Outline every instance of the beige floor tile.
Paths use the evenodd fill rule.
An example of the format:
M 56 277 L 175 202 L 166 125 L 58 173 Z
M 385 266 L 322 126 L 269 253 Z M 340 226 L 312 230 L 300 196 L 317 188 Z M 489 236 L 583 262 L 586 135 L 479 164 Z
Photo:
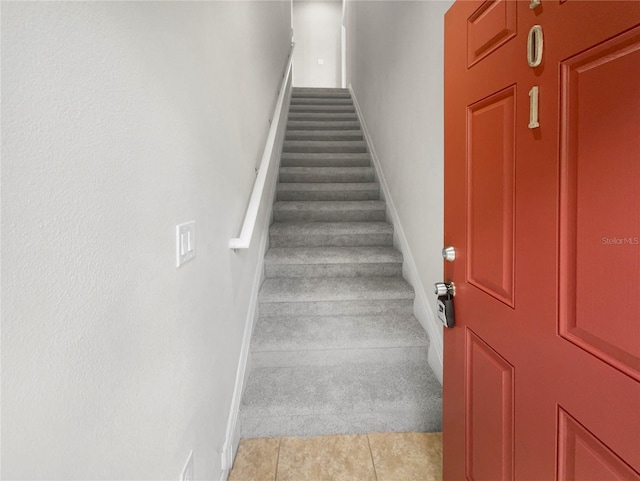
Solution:
M 245 439 L 241 440 L 232 471 L 229 476 L 228 481 L 274 481 L 276 476 L 276 469 L 277 465 L 280 440 L 279 438 L 260 438 L 256 439 Z
M 442 433 L 373 433 L 368 435 L 378 481 L 442 481 Z
M 342 435 L 338 436 L 324 436 L 304 439 L 300 438 L 282 438 L 277 473 L 277 481 L 375 481 L 375 474 L 366 435 Z

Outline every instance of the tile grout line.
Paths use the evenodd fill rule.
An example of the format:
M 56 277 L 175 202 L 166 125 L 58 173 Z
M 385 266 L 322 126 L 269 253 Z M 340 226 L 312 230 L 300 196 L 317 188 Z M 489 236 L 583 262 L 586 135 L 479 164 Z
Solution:
M 278 449 L 276 463 L 275 471 L 274 476 L 274 481 L 277 481 L 278 475 L 278 470 L 280 453 L 282 438 L 281 436 L 278 440 Z
M 373 470 L 374 472 L 374 476 L 376 481 L 379 481 L 378 478 L 372 451 L 371 448 L 369 436 L 368 432 L 366 435 L 368 447 L 369 447 L 370 456 L 372 463 Z

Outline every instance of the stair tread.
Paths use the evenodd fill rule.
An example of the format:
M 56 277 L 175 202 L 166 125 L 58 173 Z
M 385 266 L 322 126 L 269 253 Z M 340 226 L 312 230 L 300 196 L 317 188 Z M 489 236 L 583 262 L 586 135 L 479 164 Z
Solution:
M 290 128 L 293 126 L 288 126 L 287 131 L 287 135 L 292 134 L 303 134 L 307 135 L 314 134 L 326 136 L 327 135 L 338 135 L 342 134 L 349 135 L 353 135 L 357 133 L 362 133 L 361 129 L 352 130 L 334 129 L 315 129 L 311 128 L 307 129 L 302 129 Z M 353 123 L 357 125 L 357 122 L 343 122 L 349 124 Z M 317 124 L 314 122 L 308 122 L 310 123 Z
M 372 166 L 360 167 L 362 166 L 354 167 L 349 166 L 347 167 L 324 167 L 302 166 L 296 166 L 292 167 L 280 167 L 280 173 L 291 174 L 352 174 L 356 173 L 363 174 L 368 174 L 376 171 Z
M 271 235 L 301 234 L 310 235 L 317 235 L 364 234 L 393 234 L 393 226 L 387 222 L 276 222 L 271 225 L 270 230 Z
M 414 299 L 414 290 L 403 277 L 397 277 L 372 277 L 330 278 L 269 278 L 264 281 L 259 293 L 259 302 L 304 302 L 327 301 L 372 300 L 405 299 Z
M 336 105 L 353 105 L 353 100 L 349 97 L 319 97 L 297 96 L 292 96 L 291 105 L 323 105 L 327 104 Z
M 362 247 L 271 247 L 265 256 L 265 263 L 270 264 L 323 264 L 330 263 L 334 264 L 351 263 L 401 263 L 403 259 L 402 255 L 398 250 L 393 247 L 387 246 L 366 246 Z
M 289 108 L 290 112 L 345 112 L 355 112 L 355 106 L 352 104 L 347 105 L 339 104 L 332 105 L 322 104 L 291 104 Z
M 307 140 L 330 141 L 359 140 L 363 140 L 363 135 L 362 131 L 357 129 L 343 130 L 330 130 L 326 129 L 316 130 L 309 129 L 303 130 L 298 130 L 288 129 L 285 138 L 288 140 Z
M 339 130 L 337 129 L 346 130 L 362 130 L 359 121 L 309 121 L 289 120 L 287 124 L 287 128 L 294 131 L 297 130 Z
M 356 179 L 349 179 L 353 182 L 342 182 L 343 178 L 338 182 L 331 182 L 337 179 L 324 178 L 328 182 L 316 182 L 323 179 L 313 178 L 314 182 L 305 182 L 306 179 L 295 178 L 297 179 L 281 179 L 284 180 L 296 180 L 296 182 L 281 182 L 276 186 L 277 200 L 282 201 L 343 201 L 376 200 L 380 200 L 380 188 L 379 184 L 375 182 L 361 181 L 357 182 Z
M 285 316 L 259 319 L 252 338 L 251 351 L 257 352 L 316 350 L 340 350 L 415 347 L 429 347 L 429 339 L 424 329 L 412 314 L 395 313 L 386 315 L 321 316 Z
M 294 211 L 331 211 L 335 212 L 342 211 L 352 211 L 357 210 L 362 211 L 385 210 L 385 202 L 378 200 L 367 200 L 363 201 L 276 201 L 272 210 L 281 212 Z
M 281 163 L 285 163 L 288 161 L 296 161 L 305 164 L 304 166 L 313 166 L 314 162 L 319 162 L 321 167 L 323 163 L 330 162 L 334 166 L 340 166 L 341 161 L 346 163 L 353 162 L 360 163 L 367 162 L 366 166 L 370 166 L 370 155 L 366 152 L 282 152 Z
M 307 87 L 295 86 L 291 88 L 294 93 L 307 92 L 344 92 L 348 93 L 349 89 L 342 87 Z
M 379 184 L 376 182 L 359 182 L 355 183 L 339 182 L 335 183 L 327 182 L 322 183 L 304 182 L 282 182 L 277 185 L 277 192 L 304 191 L 310 192 L 317 191 L 379 191 Z
M 290 167 L 280 167 L 279 177 L 280 183 L 369 183 L 375 181 L 375 169 L 369 166 L 294 166 Z
M 289 113 L 289 119 L 292 120 L 300 119 L 301 120 L 321 121 L 344 120 L 358 120 L 357 114 L 354 112 L 342 112 L 338 113 L 318 112 L 299 112 L 293 111 Z
M 297 140 L 285 140 L 285 148 L 287 145 L 296 146 L 313 146 L 322 147 L 331 144 L 336 146 L 351 147 L 356 147 L 366 146 L 366 142 L 363 140 Z
M 276 416 L 317 415 L 323 413 L 379 412 L 413 410 L 427 411 L 431 408 L 439 406 L 442 398 L 442 390 L 435 376 L 426 364 L 398 362 L 390 364 L 376 362 L 333 366 L 269 367 L 255 369 L 251 371 L 242 402 L 242 412 L 244 416 L 258 415 L 267 416 Z
M 375 277 L 401 277 L 403 256 L 398 250 L 388 244 L 372 246 L 312 246 L 272 247 L 265 256 L 265 278 L 312 278 Z
M 282 152 L 282 159 L 306 159 L 310 160 L 319 159 L 327 159 L 344 160 L 363 159 L 370 160 L 370 154 L 367 152 Z
M 310 101 L 333 101 L 353 103 L 353 99 L 349 92 L 293 92 L 291 98 L 291 104 Z
M 292 88 L 293 92 L 349 92 L 349 89 L 344 87 L 312 87 L 294 86 Z
M 281 159 L 281 167 L 366 167 L 371 166 L 371 160 L 369 154 L 365 152 L 357 153 L 316 153 L 283 152 Z
M 330 152 L 343 153 L 352 152 L 367 153 L 367 145 L 365 141 L 359 140 L 337 140 L 327 139 L 325 140 L 284 140 L 283 152 L 304 152 L 315 153 Z

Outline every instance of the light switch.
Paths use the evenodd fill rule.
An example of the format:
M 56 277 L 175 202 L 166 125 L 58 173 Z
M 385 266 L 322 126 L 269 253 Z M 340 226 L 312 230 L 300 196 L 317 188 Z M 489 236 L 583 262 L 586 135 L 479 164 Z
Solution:
M 318 58 L 318 65 L 322 65 L 324 64 L 324 60 L 320 58 Z
M 195 257 L 195 221 L 184 223 L 176 226 L 176 267 L 179 267 L 186 262 Z

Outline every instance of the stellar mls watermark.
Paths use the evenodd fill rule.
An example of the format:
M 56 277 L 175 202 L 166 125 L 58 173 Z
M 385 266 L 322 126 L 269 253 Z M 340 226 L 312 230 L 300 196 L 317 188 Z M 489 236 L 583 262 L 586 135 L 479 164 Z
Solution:
M 624 246 L 622 245 L 631 246 L 636 246 L 640 245 L 640 237 L 602 237 L 601 241 L 603 245 L 618 246 Z

